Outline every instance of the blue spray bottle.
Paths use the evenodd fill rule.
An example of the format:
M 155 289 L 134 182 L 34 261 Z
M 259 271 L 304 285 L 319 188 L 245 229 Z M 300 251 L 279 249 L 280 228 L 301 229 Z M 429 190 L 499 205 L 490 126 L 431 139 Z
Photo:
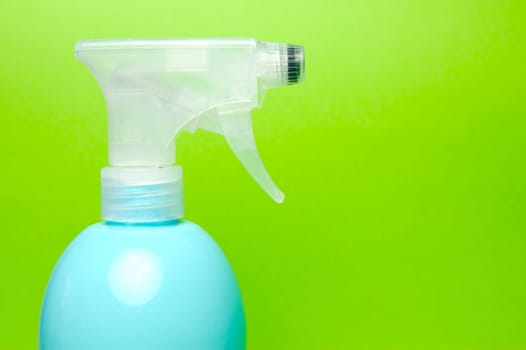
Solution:
M 253 137 L 250 114 L 252 109 L 260 106 L 266 89 L 302 82 L 304 75 L 303 47 L 262 42 L 251 39 L 178 40 L 153 39 L 149 40 L 100 40 L 79 42 L 76 46 L 76 57 L 88 66 L 102 88 L 108 109 L 109 125 L 109 166 L 103 169 L 101 175 L 103 222 L 89 226 L 69 246 L 60 258 L 49 280 L 41 312 L 39 344 L 41 350 L 188 350 L 245 349 L 245 319 L 240 291 L 227 259 L 212 238 L 199 225 L 183 220 L 182 168 L 175 166 L 175 138 L 181 132 L 200 128 L 224 135 L 232 150 L 256 182 L 278 203 L 285 197 L 269 176 L 259 157 Z

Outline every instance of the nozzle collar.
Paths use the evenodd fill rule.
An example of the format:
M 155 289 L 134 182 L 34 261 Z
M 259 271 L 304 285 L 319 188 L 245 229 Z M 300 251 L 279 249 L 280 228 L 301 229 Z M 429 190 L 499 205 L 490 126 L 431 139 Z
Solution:
M 102 169 L 101 180 L 102 216 L 105 221 L 126 223 L 155 222 L 167 221 L 181 218 L 184 213 L 183 202 L 182 171 L 181 167 L 174 166 L 160 168 L 120 167 L 107 167 Z

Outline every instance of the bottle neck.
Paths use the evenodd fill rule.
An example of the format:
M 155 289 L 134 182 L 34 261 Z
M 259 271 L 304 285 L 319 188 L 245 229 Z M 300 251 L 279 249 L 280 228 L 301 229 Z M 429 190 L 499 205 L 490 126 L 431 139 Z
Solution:
M 102 169 L 101 178 L 102 218 L 107 222 L 123 224 L 156 223 L 169 222 L 180 218 L 184 215 L 182 177 L 182 168 L 175 166 L 166 167 L 109 167 Z
M 111 226 L 130 227 L 151 227 L 168 226 L 177 224 L 182 220 L 178 219 L 173 219 L 169 220 L 156 222 L 121 222 L 107 221 L 105 222 L 106 224 Z

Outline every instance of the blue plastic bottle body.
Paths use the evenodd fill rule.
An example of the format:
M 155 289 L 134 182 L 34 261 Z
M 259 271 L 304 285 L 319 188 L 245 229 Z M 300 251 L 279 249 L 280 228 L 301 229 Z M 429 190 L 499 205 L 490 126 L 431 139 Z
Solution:
M 245 321 L 241 295 L 234 275 L 225 256 L 211 237 L 196 224 L 186 221 L 153 224 L 129 225 L 101 223 L 88 227 L 73 241 L 58 261 L 48 284 L 41 313 L 40 334 L 40 350 L 189 350 L 245 350 Z

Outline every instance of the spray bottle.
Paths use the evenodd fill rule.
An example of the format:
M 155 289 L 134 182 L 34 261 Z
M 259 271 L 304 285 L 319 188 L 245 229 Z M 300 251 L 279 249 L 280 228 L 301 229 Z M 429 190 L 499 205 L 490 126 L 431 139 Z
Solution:
M 257 152 L 251 125 L 251 110 L 261 106 L 266 89 L 298 83 L 304 79 L 303 47 L 243 39 L 129 39 L 81 41 L 76 44 L 76 57 L 90 69 L 103 91 L 108 111 L 109 129 L 109 166 L 101 170 L 102 222 L 90 226 L 74 239 L 58 261 L 48 283 L 41 312 L 39 344 L 41 350 L 156 350 L 180 349 L 187 350 L 245 349 L 245 319 L 240 291 L 234 274 L 225 256 L 210 235 L 195 223 L 183 219 L 183 202 L 182 169 L 175 165 L 175 138 L 183 131 L 202 129 L 223 135 L 234 153 L 248 172 L 268 195 L 279 204 L 285 197 L 268 174 Z

